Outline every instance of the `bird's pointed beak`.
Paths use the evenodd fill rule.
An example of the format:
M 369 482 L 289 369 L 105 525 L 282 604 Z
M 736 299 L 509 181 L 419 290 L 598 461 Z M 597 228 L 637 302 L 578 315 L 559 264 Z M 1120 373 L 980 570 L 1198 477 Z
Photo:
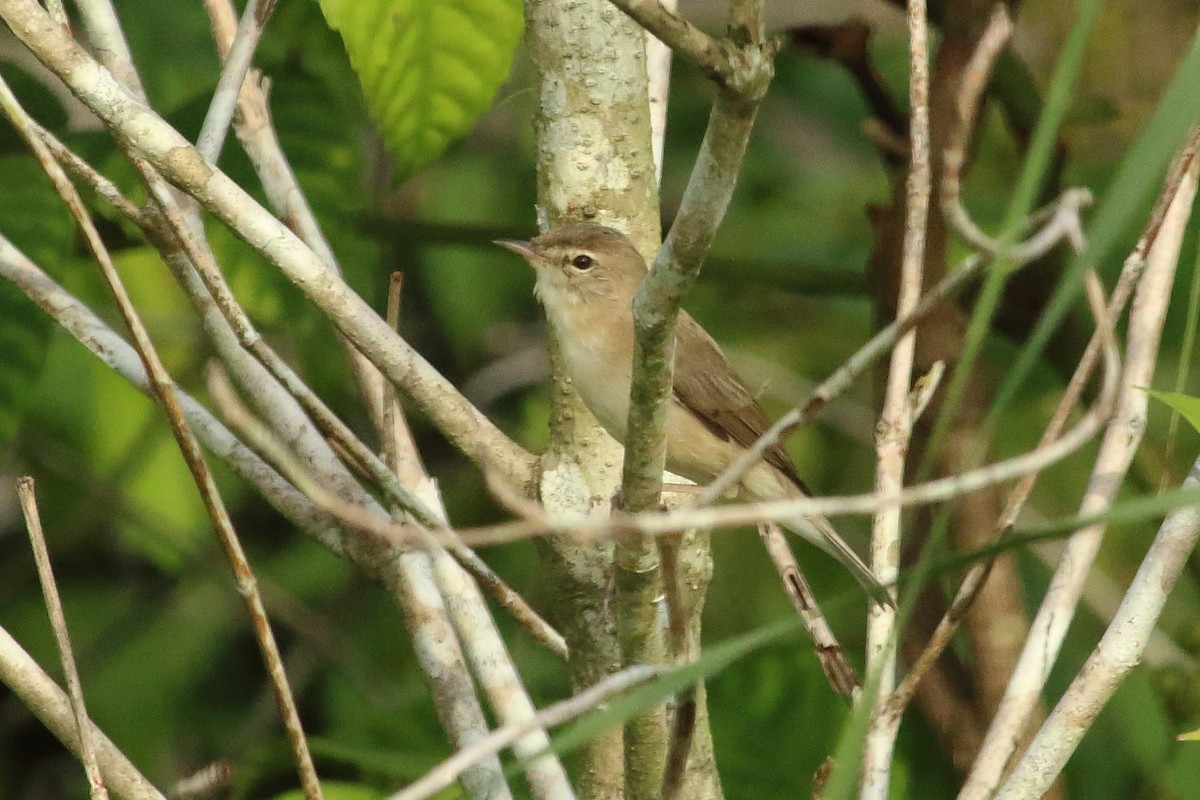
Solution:
M 534 248 L 530 241 L 505 239 L 497 239 L 494 243 L 519 255 L 528 261 L 532 264 L 540 260 L 540 255 Z

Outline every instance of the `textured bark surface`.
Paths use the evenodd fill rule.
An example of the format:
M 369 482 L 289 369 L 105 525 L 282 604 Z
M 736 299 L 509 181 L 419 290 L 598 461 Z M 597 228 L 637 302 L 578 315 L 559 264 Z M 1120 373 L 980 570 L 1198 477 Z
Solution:
M 650 133 L 644 38 L 641 28 L 605 0 L 526 0 L 528 47 L 541 78 L 540 107 L 536 119 L 539 202 L 552 227 L 566 220 L 590 220 L 626 231 L 649 262 L 660 244 L 658 200 Z M 570 673 L 575 687 L 587 686 L 620 667 L 622 656 L 611 604 L 614 578 L 612 544 L 579 544 L 563 538 L 539 543 L 543 563 L 558 592 L 554 622 L 571 646 Z M 622 448 L 602 431 L 566 380 L 556 357 L 552 357 L 554 381 L 550 444 L 542 461 L 541 500 L 552 513 L 607 510 L 620 482 Z M 593 740 L 585 750 L 577 787 L 580 798 L 611 800 L 625 797 L 625 757 L 622 731 L 616 729 Z M 684 797 L 703 798 L 720 797 L 702 693 Z M 694 595 L 690 600 L 690 631 L 698 642 L 700 614 L 711 568 L 707 537 L 691 537 L 679 556 Z

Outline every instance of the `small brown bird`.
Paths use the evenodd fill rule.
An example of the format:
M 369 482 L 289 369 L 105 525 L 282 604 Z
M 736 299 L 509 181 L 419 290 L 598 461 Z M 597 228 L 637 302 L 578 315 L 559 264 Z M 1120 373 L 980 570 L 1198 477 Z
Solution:
M 614 229 L 587 222 L 558 227 L 529 241 L 500 240 L 496 243 L 524 257 L 536 269 L 536 294 L 545 309 L 550 326 L 560 346 L 566 371 L 587 407 L 611 436 L 625 443 L 634 341 L 632 300 L 648 270 L 644 260 L 627 236 Z M 690 315 L 682 311 L 678 317 L 672 405 L 668 411 L 666 469 L 702 485 L 710 482 L 770 427 L 765 413 L 730 366 L 716 342 Z M 786 452 L 778 444 L 765 451 L 764 459 L 743 477 L 738 494 L 752 499 L 771 500 L 810 495 Z M 835 557 L 875 596 L 888 597 L 868 567 L 821 515 L 806 515 L 787 522 L 786 526 Z

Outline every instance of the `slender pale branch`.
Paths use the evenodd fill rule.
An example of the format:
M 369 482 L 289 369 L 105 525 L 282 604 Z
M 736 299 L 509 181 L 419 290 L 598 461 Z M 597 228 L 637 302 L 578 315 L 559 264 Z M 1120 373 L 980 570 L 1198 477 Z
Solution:
M 237 104 L 243 83 L 248 75 L 255 50 L 274 7 L 276 0 L 248 0 L 246 5 L 232 45 L 227 53 L 219 80 L 196 143 L 197 149 L 205 160 L 216 163 Z
M 369 504 L 373 501 L 348 472 L 296 401 L 239 343 L 234 331 L 218 310 L 196 270 L 216 262 L 204 234 L 204 228 L 195 204 L 185 200 L 143 159 L 132 156 L 132 160 L 156 206 L 160 220 L 147 219 L 143 229 L 149 239 L 162 253 L 167 264 L 195 310 L 203 328 L 220 357 L 264 419 L 268 419 L 316 474 L 346 498 Z M 92 45 L 107 67 L 138 97 L 144 99 L 139 80 L 113 6 L 108 0 L 80 0 L 79 4 Z M 216 284 L 224 285 L 219 273 L 213 265 L 209 272 L 216 275 Z M 191 244 L 191 257 L 182 250 L 185 243 Z
M 118 309 L 134 340 L 136 348 L 187 465 L 235 576 L 236 587 L 246 606 L 275 697 L 292 749 L 301 783 L 307 800 L 320 800 L 322 793 L 277 646 L 253 574 L 195 434 L 187 424 L 178 390 L 162 362 L 118 274 L 106 248 L 78 192 L 36 132 L 27 123 L 28 118 L 4 81 L 0 78 L 0 105 L 36 156 L 77 223 L 116 301 Z
M 664 668 L 651 665 L 636 665 L 606 677 L 596 684 L 542 710 L 534 718 L 509 724 L 495 730 L 469 747 L 461 749 L 402 791 L 391 796 L 388 800 L 422 800 L 436 794 L 450 785 L 467 767 L 483 758 L 496 754 L 532 730 L 560 725 L 592 710 L 607 701 L 660 675 Z
M 18 479 L 17 488 L 20 502 L 32 548 L 47 610 L 59 652 L 80 742 L 80 757 L 85 768 L 92 800 L 107 800 L 109 796 L 97 760 L 91 725 L 84 700 L 81 683 L 56 582 L 54 576 L 36 499 L 33 478 L 26 476 Z
M 477 585 L 447 551 L 436 547 L 430 553 L 437 583 L 466 655 L 501 725 L 520 724 L 536 718 L 536 710 Z M 428 475 L 394 394 L 387 401 L 391 408 L 389 426 L 379 431 L 381 439 L 391 439 L 385 448 L 392 458 L 388 467 L 401 482 L 414 485 L 425 504 L 433 509 L 438 526 L 448 531 L 448 516 L 437 485 Z M 525 762 L 525 772 L 533 800 L 574 800 L 575 796 L 563 765 L 550 746 L 550 741 L 543 726 L 533 726 L 513 742 L 513 752 Z M 400 282 L 392 280 L 390 284 L 387 314 L 388 324 L 394 328 L 398 325 Z M 531 608 L 526 610 L 540 621 Z
M 1081 517 L 1105 511 L 1111 506 L 1144 432 L 1147 399 L 1143 388 L 1152 384 L 1157 353 L 1182 239 L 1195 194 L 1198 162 L 1193 158 L 1174 194 L 1152 247 L 1132 307 L 1127 338 L 1127 359 L 1115 415 L 1102 441 L 1089 484 L 1080 505 Z M 1031 628 L 1016 667 L 961 795 L 964 800 L 978 800 L 992 794 L 1017 746 L 1060 649 L 1107 526 L 1100 522 L 1077 531 L 1069 540 Z
M 1114 335 L 1115 322 L 1127 301 L 1135 281 L 1129 275 L 1140 275 L 1140 270 L 1124 272 L 1107 307 L 1103 306 L 1098 276 L 1092 275 L 1088 295 L 1097 319 L 1097 329 L 1038 444 L 1040 450 L 1058 439 L 1069 412 L 1073 409 L 1089 379 L 1099 352 L 1104 354 L 1104 378 L 1100 393 L 1106 407 L 1115 399 L 1120 373 L 1120 362 Z M 948 645 L 986 581 L 995 560 L 994 556 L 972 566 L 962 580 L 953 600 L 906 676 L 888 701 L 886 713 L 898 717 L 912 700 L 921 682 Z M 1039 473 L 1033 470 L 1021 478 L 1011 492 L 993 533 L 993 540 L 997 542 L 1010 531 L 1029 496 Z
M 383 567 L 379 559 L 371 559 L 348 543 L 342 530 L 267 464 L 250 450 L 202 406 L 185 393 L 181 398 L 188 421 L 209 451 L 216 455 L 290 521 L 334 552 L 352 558 L 372 577 L 381 579 Z M 149 380 L 133 348 L 82 303 L 57 284 L 6 239 L 0 235 L 0 276 L 11 281 L 58 324 L 105 364 L 145 395 L 152 396 Z
M 901 319 L 917 307 L 921 292 L 932 175 L 930 147 L 928 30 L 924 0 L 909 0 L 907 17 L 909 34 L 910 152 L 904 235 L 895 318 Z M 867 669 L 876 690 L 870 700 L 872 712 L 863 753 L 863 775 L 860 796 L 865 800 L 887 797 L 894 743 L 900 722 L 883 714 L 885 701 L 895 685 L 897 622 L 896 608 L 885 604 L 870 604 L 867 631 Z M 898 342 L 891 356 L 877 438 L 877 462 L 875 490 L 882 497 L 894 496 L 902 490 L 906 456 L 914 422 L 909 398 L 916 343 L 915 332 L 911 332 Z M 886 585 L 895 582 L 898 573 L 901 542 L 901 508 L 893 507 L 875 515 L 871 541 L 871 566 L 878 580 Z
M 862 684 L 853 667 L 849 664 L 844 651 L 825 618 L 800 567 L 779 525 L 772 523 L 759 524 L 759 534 L 776 569 L 793 606 L 802 619 L 823 671 L 833 690 L 847 699 L 855 700 L 860 692 Z
M 533 520 L 460 530 L 463 540 L 477 545 L 505 542 L 554 533 L 568 533 L 582 537 L 608 537 L 633 531 L 652 536 L 674 533 L 691 528 L 730 528 L 769 522 L 782 522 L 800 515 L 820 515 L 832 517 L 857 514 L 875 514 L 885 509 L 939 503 L 1043 469 L 1071 455 L 1090 441 L 1110 418 L 1110 405 L 1102 396 L 1068 433 L 1048 446 L 958 475 L 945 477 L 901 489 L 897 494 L 881 496 L 873 492 L 855 495 L 798 498 L 701 508 L 691 507 L 659 513 L 554 520 L 546 522 Z
M 674 51 L 690 59 L 714 80 L 721 84 L 732 83 L 736 66 L 731 44 L 725 40 L 713 38 L 697 28 L 685 19 L 674 9 L 656 0 L 611 0 L 612 4 L 621 9 L 648 31 Z
M 4 628 L 0 627 L 0 678 L 63 744 L 79 758 L 82 753 L 78 728 L 69 698 Z M 125 800 L 166 800 L 165 796 L 153 786 L 99 728 L 89 722 L 91 737 L 95 744 L 97 761 L 106 784 L 116 796 Z
M 181 396 L 187 418 L 208 449 L 257 490 L 283 515 L 337 554 L 350 559 L 368 575 L 390 589 L 409 622 L 419 663 L 430 681 L 437 710 L 453 745 L 459 747 L 486 734 L 486 721 L 477 700 L 458 643 L 424 553 L 397 554 L 394 548 L 381 539 L 348 534 L 225 428 L 218 420 L 188 396 Z M 0 235 L 0 276 L 10 280 L 88 349 L 146 395 L 153 396 L 151 385 L 134 350 L 87 308 L 49 278 Z M 462 778 L 470 797 L 510 798 L 498 759 L 474 765 Z
M 1066 690 L 995 797 L 999 800 L 1032 800 L 1043 796 L 1056 779 L 1082 738 L 1123 680 L 1138 664 L 1168 597 L 1200 538 L 1200 506 L 1189 506 L 1172 511 L 1164 521 L 1122 601 L 1096 648 Z M 1200 487 L 1200 462 L 1199 458 L 1192 466 L 1191 471 L 1182 488 Z
M 349 339 L 414 399 L 420 408 L 471 458 L 508 474 L 516 483 L 523 484 L 531 477 L 536 460 L 514 443 L 459 394 L 453 386 L 391 330 L 344 281 L 330 274 L 322 261 L 285 226 L 220 170 L 202 159 L 188 141 L 132 95 L 54 23 L 34 0 L 1 0 L 0 16 L 47 67 L 64 80 L 76 95 L 140 156 L 146 158 L 163 176 L 201 202 L 279 268 L 320 307 Z

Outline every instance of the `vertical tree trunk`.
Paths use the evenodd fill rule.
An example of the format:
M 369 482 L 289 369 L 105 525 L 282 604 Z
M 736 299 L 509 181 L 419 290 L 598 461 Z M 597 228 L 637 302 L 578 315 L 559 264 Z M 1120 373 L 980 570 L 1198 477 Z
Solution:
M 526 0 L 527 43 L 541 80 L 540 110 L 536 118 L 539 204 L 552 226 L 567 220 L 592 220 L 625 230 L 649 260 L 661 244 L 657 186 L 651 141 L 644 30 L 605 0 Z M 556 624 L 569 643 L 571 680 L 576 687 L 587 686 L 620 667 L 622 657 L 612 610 L 613 550 L 611 544 L 582 544 L 563 539 L 541 541 L 542 561 L 557 586 Z M 551 441 L 543 460 L 539 491 L 548 511 L 555 512 L 607 509 L 620 482 L 621 447 L 603 432 L 570 387 L 553 352 L 554 382 Z M 618 728 L 594 739 L 585 750 L 578 786 L 579 797 L 589 800 L 616 800 L 625 796 L 625 758 L 622 732 Z M 702 693 L 684 797 L 696 798 L 720 797 Z M 689 587 L 691 637 L 698 642 L 700 612 L 712 567 L 706 536 L 688 536 L 680 559 Z

